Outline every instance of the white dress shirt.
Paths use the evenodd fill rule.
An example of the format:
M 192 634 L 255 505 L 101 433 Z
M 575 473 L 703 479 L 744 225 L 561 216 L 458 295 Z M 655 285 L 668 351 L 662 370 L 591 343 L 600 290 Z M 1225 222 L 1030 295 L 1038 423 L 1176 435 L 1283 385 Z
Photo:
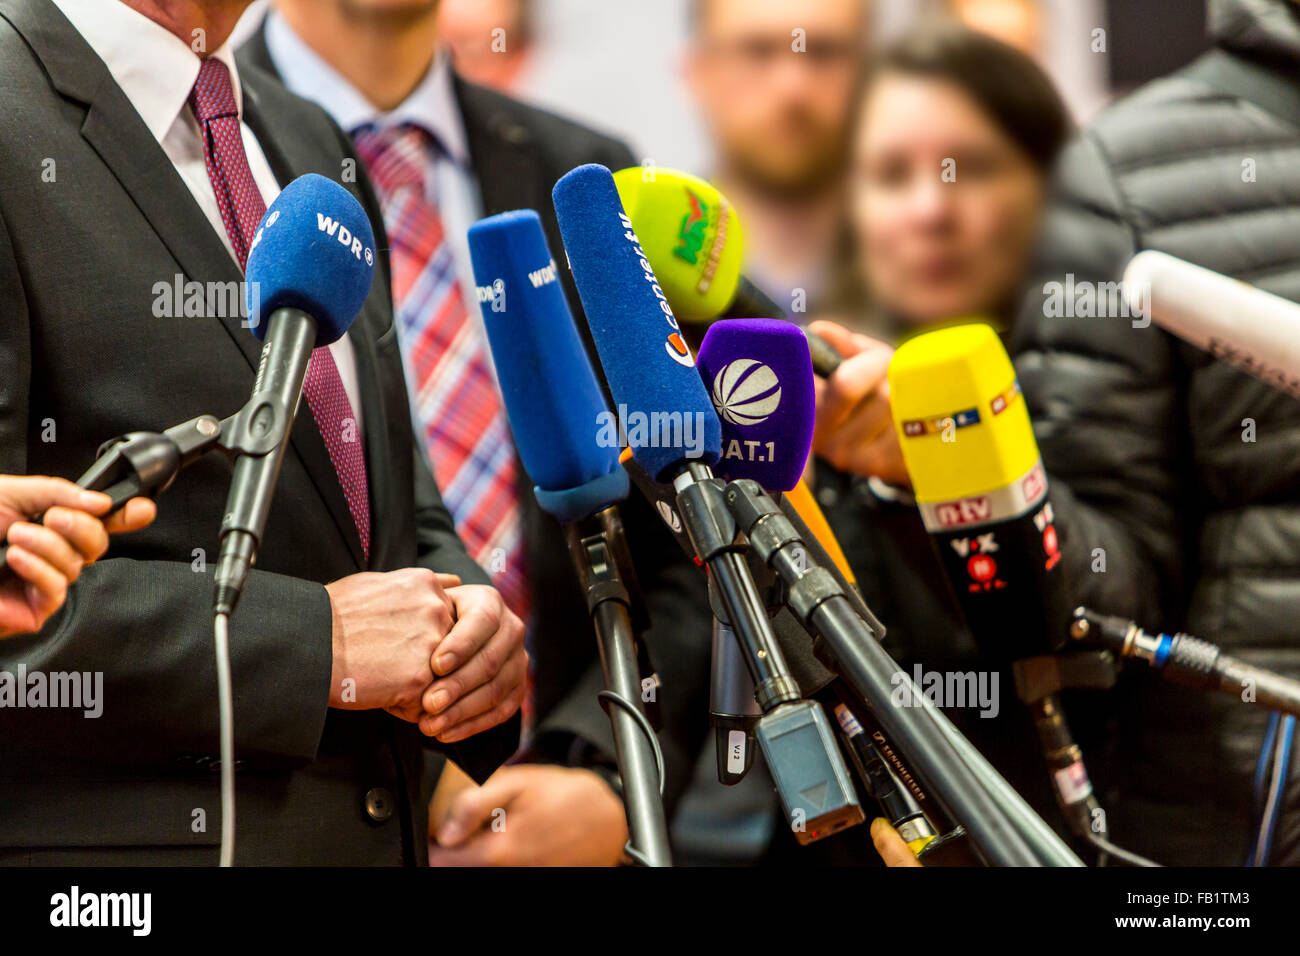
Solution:
M 162 148 L 234 260 L 238 261 L 228 236 L 206 168 L 202 130 L 187 101 L 200 71 L 201 58 L 180 38 L 119 0 L 52 0 L 108 68 L 111 75 Z M 257 139 L 242 117 L 242 89 L 229 41 L 211 55 L 227 66 L 240 116 L 243 143 L 252 175 L 265 203 L 269 206 L 281 190 Z M 362 417 L 354 351 L 346 336 L 330 346 L 359 428 Z M 205 277 L 191 276 L 192 280 L 205 281 Z

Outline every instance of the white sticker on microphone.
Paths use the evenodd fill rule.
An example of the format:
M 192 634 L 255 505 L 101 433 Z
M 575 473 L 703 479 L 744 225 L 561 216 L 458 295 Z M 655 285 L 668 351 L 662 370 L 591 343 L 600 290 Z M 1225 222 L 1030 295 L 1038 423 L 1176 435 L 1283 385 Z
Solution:
M 1054 776 L 1057 787 L 1064 801 L 1068 805 L 1082 801 L 1092 794 L 1093 790 L 1083 762 L 1079 760 L 1068 767 L 1054 772 Z
M 743 730 L 730 730 L 728 736 L 728 745 L 727 768 L 728 773 L 739 774 L 743 773 L 745 769 L 747 737 Z
M 946 501 L 918 502 L 918 507 L 927 531 L 931 533 L 943 533 L 964 527 L 977 527 L 1017 518 L 1031 511 L 1047 494 L 1047 480 L 1040 458 L 1021 476 L 1008 484 L 981 494 Z

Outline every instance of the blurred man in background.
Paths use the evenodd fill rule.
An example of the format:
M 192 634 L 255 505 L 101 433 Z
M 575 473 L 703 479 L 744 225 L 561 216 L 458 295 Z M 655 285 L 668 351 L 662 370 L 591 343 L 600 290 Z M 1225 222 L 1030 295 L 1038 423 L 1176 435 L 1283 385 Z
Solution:
M 818 0 L 792 5 L 786 0 L 696 0 L 691 11 L 692 36 L 686 63 L 686 78 L 704 116 L 716 153 L 711 178 L 736 207 L 745 231 L 747 272 L 788 313 L 804 313 L 823 291 L 842 223 L 842 193 L 854 96 L 864 66 L 871 5 L 865 0 Z
M 533 45 L 531 0 L 439 0 L 438 35 L 451 56 L 453 66 L 457 74 L 472 83 L 507 93 L 516 93 L 530 61 Z
M 556 261 L 564 258 L 550 192 L 556 180 L 576 165 L 596 161 L 617 170 L 635 163 L 626 145 L 460 79 L 440 44 L 437 0 L 280 0 L 241 53 L 246 61 L 278 75 L 296 93 L 319 101 L 354 138 L 378 193 L 392 247 L 396 325 L 412 399 L 412 417 L 449 508 L 472 556 L 491 572 L 510 604 L 528 623 L 535 664 L 528 764 L 502 768 L 481 790 L 467 787 L 433 816 L 433 864 L 613 864 L 619 860 L 627 834 L 609 722 L 596 697 L 605 687 L 589 615 L 558 524 L 540 509 L 516 457 L 476 300 L 465 230 L 480 217 L 522 207 L 539 211 Z M 660 693 L 669 808 L 689 777 L 690 762 L 706 730 L 710 630 L 704 575 L 688 561 L 646 501 L 635 495 L 622 511 L 652 624 L 647 640 L 663 686 Z M 567 269 L 560 276 L 585 336 L 576 293 Z M 511 822 L 503 832 L 491 827 L 495 810 L 505 808 Z

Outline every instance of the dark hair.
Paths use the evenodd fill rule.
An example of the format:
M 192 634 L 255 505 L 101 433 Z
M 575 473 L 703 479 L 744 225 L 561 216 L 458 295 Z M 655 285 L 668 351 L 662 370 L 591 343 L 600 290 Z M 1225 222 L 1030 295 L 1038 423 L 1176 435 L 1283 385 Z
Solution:
M 1064 102 L 1050 78 L 1027 54 L 997 39 L 953 22 L 943 20 L 921 25 L 905 34 L 876 57 L 864 79 L 864 94 L 882 74 L 904 73 L 949 81 L 969 95 L 996 124 L 1043 172 L 1050 170 L 1073 131 L 1073 124 Z

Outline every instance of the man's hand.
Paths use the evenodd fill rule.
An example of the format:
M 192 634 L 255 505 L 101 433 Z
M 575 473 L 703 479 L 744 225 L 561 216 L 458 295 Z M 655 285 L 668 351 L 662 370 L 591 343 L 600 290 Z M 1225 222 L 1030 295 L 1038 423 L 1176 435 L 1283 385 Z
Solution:
M 874 476 L 896 486 L 910 487 L 910 481 L 892 421 L 887 371 L 894 350 L 885 344 L 827 321 L 816 321 L 809 324 L 808 331 L 821 337 L 839 352 L 844 361 L 829 379 L 816 381 L 816 411 L 813 447 L 815 453 L 842 471 L 865 476 Z
M 0 538 L 8 541 L 7 564 L 15 574 L 0 587 L 0 638 L 39 630 L 46 620 L 63 605 L 68 587 L 85 567 L 101 557 L 108 548 L 109 534 L 137 530 L 151 523 L 157 511 L 153 502 L 144 498 L 131 499 L 109 519 L 100 520 L 113 504 L 107 494 L 86 490 L 62 478 L 0 476 Z M 44 513 L 43 525 L 26 520 Z
M 452 743 L 504 722 L 519 708 L 524 696 L 528 657 L 523 648 L 523 623 L 506 608 L 497 590 L 486 586 L 465 586 L 453 575 L 441 575 L 425 569 L 413 568 L 384 573 L 362 572 L 327 584 L 334 618 L 330 706 L 345 709 L 383 709 L 404 720 L 418 723 L 425 734 Z
M 629 836 L 622 802 L 598 775 L 586 770 L 543 765 L 515 765 L 500 768 L 482 787 L 460 789 L 440 820 L 430 820 L 437 844 L 430 847 L 431 866 L 616 866 Z
M 496 588 L 479 585 L 450 586 L 445 592 L 454 608 L 455 623 L 432 657 L 434 679 L 421 698 L 425 715 L 419 718 L 420 731 L 445 743 L 456 742 L 504 722 L 519 709 L 524 699 L 529 658 L 524 648 L 524 625 L 518 616 L 508 609 Z
M 884 818 L 875 818 L 871 824 L 870 833 L 877 852 L 888 867 L 921 867 L 922 865 L 899 835 Z
M 453 626 L 455 609 L 437 575 L 426 569 L 410 568 L 385 573 L 361 572 L 326 585 L 333 611 L 333 663 L 329 704 L 335 708 L 360 710 L 382 708 L 406 721 L 416 722 L 423 713 L 421 698 L 433 679 L 431 658 Z

